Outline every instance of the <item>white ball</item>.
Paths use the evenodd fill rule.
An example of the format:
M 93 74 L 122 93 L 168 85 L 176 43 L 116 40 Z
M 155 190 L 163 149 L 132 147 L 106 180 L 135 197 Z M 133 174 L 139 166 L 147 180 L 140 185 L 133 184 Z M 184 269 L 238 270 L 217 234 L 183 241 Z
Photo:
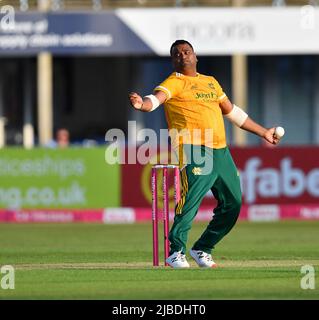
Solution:
M 276 127 L 275 130 L 275 135 L 277 138 L 281 138 L 285 133 L 285 131 L 283 127 Z

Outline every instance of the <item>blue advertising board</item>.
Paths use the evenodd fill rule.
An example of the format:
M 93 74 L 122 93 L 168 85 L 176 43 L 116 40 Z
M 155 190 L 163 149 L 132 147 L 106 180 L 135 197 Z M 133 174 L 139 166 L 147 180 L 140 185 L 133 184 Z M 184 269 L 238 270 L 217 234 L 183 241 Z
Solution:
M 144 55 L 154 54 L 151 48 L 143 41 L 119 18 L 112 12 L 90 13 L 86 12 L 34 13 L 17 13 L 11 21 L 5 18 L 4 14 L 0 15 L 0 50 L 0 55 L 34 55 L 42 51 L 47 51 L 61 55 L 92 54 L 96 55 L 100 54 L 107 55 Z

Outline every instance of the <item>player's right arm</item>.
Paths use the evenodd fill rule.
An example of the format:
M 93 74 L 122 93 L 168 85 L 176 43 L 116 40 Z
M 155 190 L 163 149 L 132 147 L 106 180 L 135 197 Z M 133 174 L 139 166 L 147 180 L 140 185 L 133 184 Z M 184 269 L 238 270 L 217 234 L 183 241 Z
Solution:
M 138 94 L 132 91 L 129 95 L 130 102 L 133 108 L 140 111 L 146 112 L 150 112 L 155 110 L 156 108 L 167 100 L 167 96 L 165 92 L 161 91 L 155 91 L 153 95 L 146 96 L 143 98 Z
M 154 89 L 153 94 L 142 97 L 138 94 L 132 91 L 129 95 L 130 102 L 133 107 L 138 110 L 146 112 L 150 112 L 156 109 L 160 105 L 169 100 L 177 95 L 183 90 L 184 82 L 179 75 L 177 77 L 175 72 L 172 74 L 159 85 Z

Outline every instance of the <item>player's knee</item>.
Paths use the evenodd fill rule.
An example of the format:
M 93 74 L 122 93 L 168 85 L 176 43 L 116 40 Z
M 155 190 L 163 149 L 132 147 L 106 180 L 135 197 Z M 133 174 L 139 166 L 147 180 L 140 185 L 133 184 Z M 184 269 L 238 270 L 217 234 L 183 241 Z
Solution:
M 242 198 L 240 197 L 235 197 L 232 203 L 232 207 L 234 214 L 235 215 L 239 215 L 241 209 L 242 203 Z

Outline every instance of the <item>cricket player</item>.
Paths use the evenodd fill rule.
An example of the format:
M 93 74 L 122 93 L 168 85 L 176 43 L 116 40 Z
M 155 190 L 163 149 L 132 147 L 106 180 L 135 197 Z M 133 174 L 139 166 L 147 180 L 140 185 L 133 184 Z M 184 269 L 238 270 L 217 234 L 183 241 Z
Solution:
M 181 198 L 175 209 L 175 218 L 169 234 L 170 246 L 170 254 L 166 261 L 172 268 L 185 268 L 190 267 L 185 255 L 188 233 L 202 201 L 207 192 L 211 190 L 218 203 L 212 219 L 200 237 L 193 245 L 190 251 L 190 255 L 200 267 L 208 268 L 216 266 L 211 254 L 215 246 L 234 226 L 238 218 L 242 202 L 239 175 L 226 143 L 224 123 L 223 116 L 240 128 L 255 134 L 275 145 L 279 143 L 279 138 L 275 136 L 275 128 L 265 128 L 252 120 L 242 109 L 231 102 L 216 79 L 212 76 L 197 73 L 197 57 L 191 44 L 185 40 L 176 40 L 172 45 L 170 50 L 174 71 L 170 76 L 154 89 L 153 93 L 142 98 L 139 94 L 133 92 L 129 94 L 130 103 L 137 110 L 145 112 L 151 112 L 163 104 L 169 131 L 182 132 L 182 141 L 180 136 L 171 135 L 171 141 L 178 149 L 179 155 L 183 144 L 183 160 L 180 165 L 181 183 Z M 204 168 L 203 163 L 199 164 L 191 156 L 194 149 L 204 152 L 206 161 L 210 160 L 212 164 L 210 172 L 203 174 Z M 212 133 L 210 138 L 191 134 L 197 130 L 203 131 L 209 129 Z M 184 164 L 185 156 L 187 160 L 186 166 Z

